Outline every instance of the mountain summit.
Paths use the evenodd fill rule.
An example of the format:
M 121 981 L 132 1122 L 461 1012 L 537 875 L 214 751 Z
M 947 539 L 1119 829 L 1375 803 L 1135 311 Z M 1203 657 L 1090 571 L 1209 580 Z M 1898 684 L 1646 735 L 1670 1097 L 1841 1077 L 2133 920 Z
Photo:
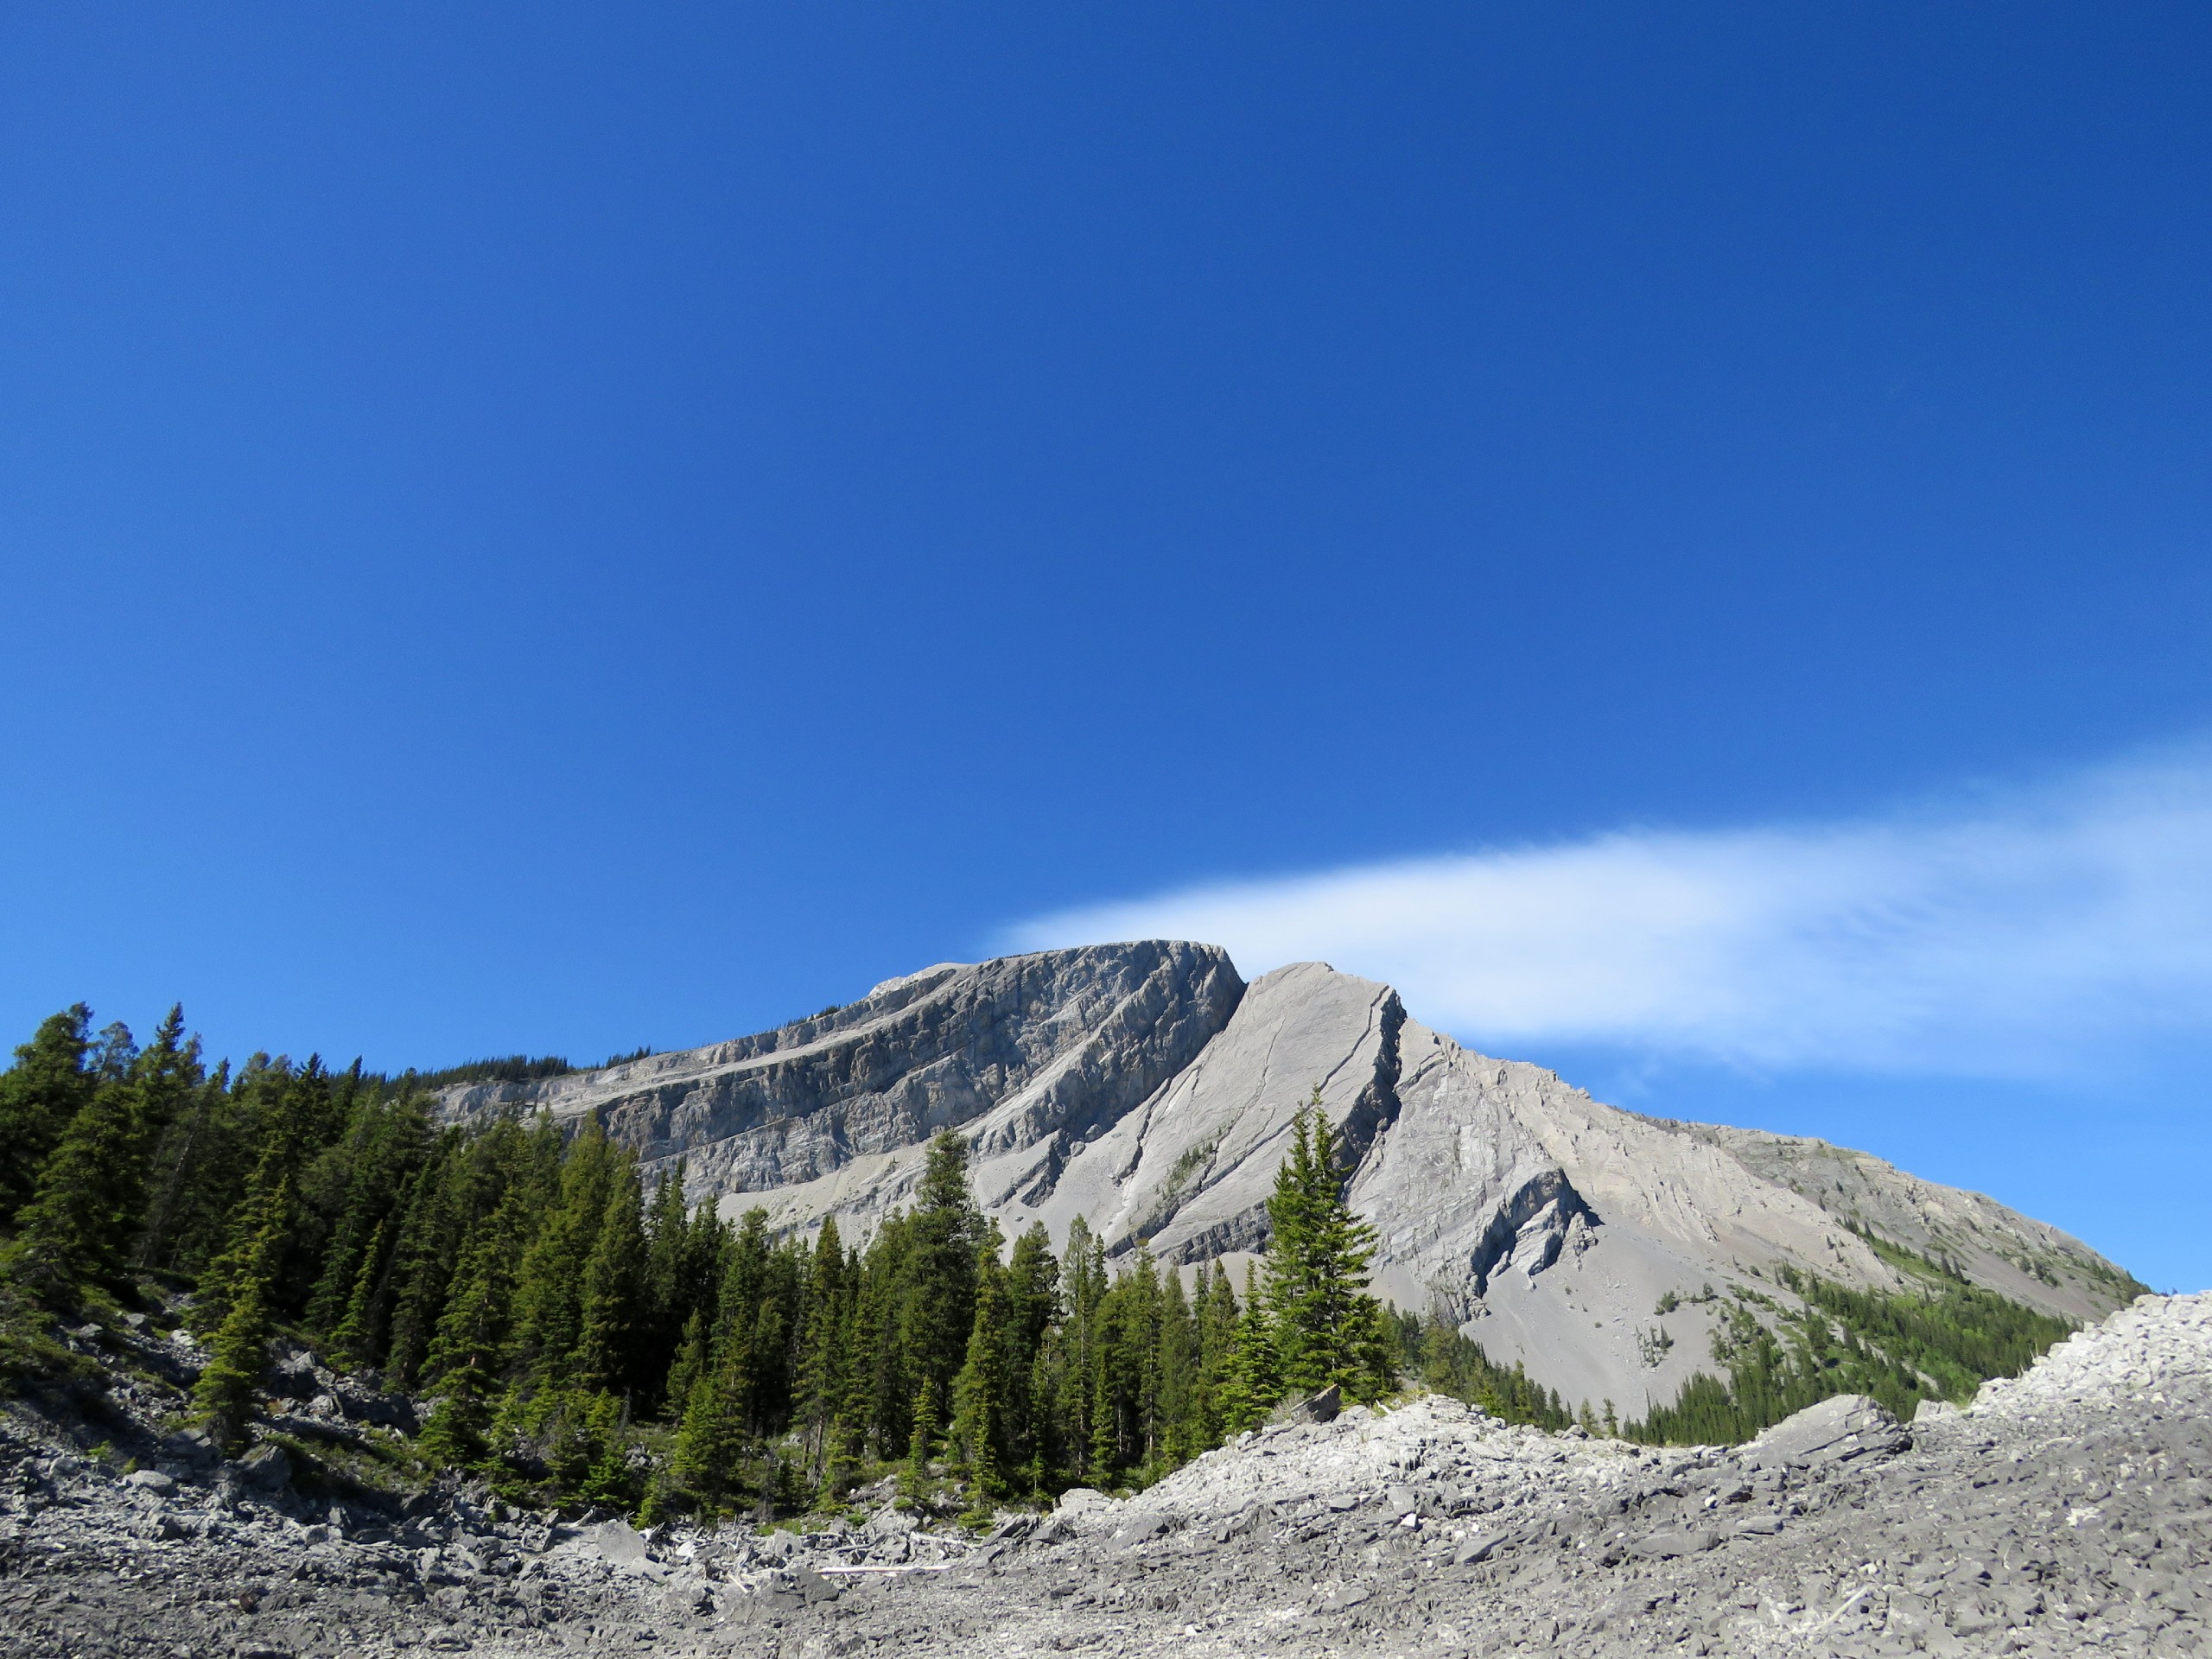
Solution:
M 1645 1117 L 1601 1103 L 1541 1066 L 1484 1057 L 1410 1018 L 1392 988 L 1306 962 L 1245 982 L 1217 946 L 1141 940 L 933 967 L 880 984 L 859 1001 L 751 1037 L 549 1078 L 456 1085 L 439 1096 L 442 1112 L 460 1122 L 517 1111 L 596 1117 L 654 1172 L 683 1160 L 688 1197 L 735 1212 L 760 1205 L 779 1230 L 810 1229 L 832 1214 L 849 1237 L 911 1194 L 930 1137 L 950 1128 L 968 1140 L 976 1196 L 1008 1235 L 1042 1220 L 1058 1244 L 1078 1214 L 1120 1255 L 1142 1245 L 1161 1260 L 1186 1265 L 1265 1248 L 1268 1196 L 1297 1109 L 1315 1089 L 1342 1138 L 1350 1200 L 1377 1230 L 1376 1287 L 1404 1308 L 1444 1310 L 1499 1363 L 1516 1363 L 1569 1402 L 1610 1402 L 1625 1414 L 1671 1402 L 1707 1357 L 1734 1290 L 1792 1305 L 1807 1278 L 1858 1291 L 1904 1288 L 1913 1257 L 1928 1258 L 2013 1301 L 2078 1322 L 2103 1317 L 2139 1289 L 2126 1274 L 2070 1236 L 1977 1194 L 1923 1181 L 1867 1154 L 1811 1140 Z

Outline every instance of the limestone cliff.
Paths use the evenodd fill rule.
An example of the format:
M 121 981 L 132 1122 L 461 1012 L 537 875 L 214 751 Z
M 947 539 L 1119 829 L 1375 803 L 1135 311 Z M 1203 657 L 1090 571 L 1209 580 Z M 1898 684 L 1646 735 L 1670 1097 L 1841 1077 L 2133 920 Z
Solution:
M 689 1194 L 736 1211 L 759 1205 L 779 1229 L 809 1229 L 832 1214 L 852 1238 L 910 1193 L 929 1137 L 952 1128 L 969 1141 L 975 1190 L 1009 1236 L 1040 1220 L 1059 1243 L 1079 1214 L 1121 1255 L 1141 1243 L 1169 1262 L 1236 1256 L 1265 1246 L 1265 1206 L 1293 1115 L 1314 1088 L 1342 1134 L 1351 1200 L 1378 1230 L 1377 1284 L 1400 1305 L 1449 1311 L 1501 1363 L 1516 1360 L 1570 1401 L 1611 1401 L 1624 1415 L 1670 1399 L 1708 1358 L 1715 1291 L 1755 1282 L 1770 1294 L 1780 1267 L 1872 1288 L 1902 1280 L 1854 1227 L 1949 1261 L 2005 1296 L 2076 1319 L 2101 1316 L 2132 1294 L 2132 1281 L 2079 1243 L 1980 1196 L 1923 1182 L 1864 1154 L 1762 1133 L 1650 1119 L 1602 1104 L 1540 1066 L 1484 1058 L 1410 1019 L 1390 987 L 1301 963 L 1245 984 L 1217 947 L 1150 940 L 937 967 L 880 985 L 860 1002 L 754 1037 L 542 1081 L 455 1088 L 442 1102 L 456 1120 L 512 1110 L 596 1116 L 656 1172 L 683 1160 Z

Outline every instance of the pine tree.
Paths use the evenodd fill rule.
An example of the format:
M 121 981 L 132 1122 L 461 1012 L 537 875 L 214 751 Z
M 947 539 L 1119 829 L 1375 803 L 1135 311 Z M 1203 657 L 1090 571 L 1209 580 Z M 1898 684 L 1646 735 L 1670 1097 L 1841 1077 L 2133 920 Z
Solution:
M 751 1386 L 744 1370 L 744 1348 L 733 1345 L 707 1373 L 693 1384 L 677 1440 L 671 1467 L 671 1478 L 704 1520 L 715 1520 L 730 1512 L 732 1498 L 742 1490 L 742 1468 L 748 1444 L 745 1417 Z
M 646 1332 L 646 1242 L 642 1227 L 641 1198 L 633 1160 L 626 1157 L 612 1180 L 595 1242 L 585 1269 L 578 1344 L 571 1372 L 575 1385 L 589 1392 L 626 1395 L 642 1380 L 635 1370 Z
M 289 1188 L 281 1187 L 266 1196 L 260 1208 L 254 1244 L 239 1265 L 228 1308 L 211 1342 L 211 1360 L 195 1385 L 194 1398 L 214 1445 L 228 1454 L 236 1452 L 251 1414 L 271 1330 L 270 1290 L 284 1250 Z
M 1064 1459 L 1070 1472 L 1081 1476 L 1090 1473 L 1094 1440 L 1099 1313 L 1107 1293 L 1103 1244 L 1080 1214 L 1071 1222 L 1062 1269 L 1066 1316 L 1058 1335 L 1052 1408 Z
M 1376 1241 L 1373 1228 L 1354 1217 L 1342 1197 L 1337 1138 L 1322 1109 L 1319 1086 L 1294 1120 L 1293 1140 L 1268 1205 L 1272 1234 L 1267 1255 L 1268 1301 L 1282 1382 L 1292 1390 L 1311 1393 L 1335 1383 L 1354 1398 L 1371 1399 L 1388 1390 L 1392 1378 L 1376 1372 L 1370 1338 L 1377 1306 L 1364 1292 Z
M 1154 1460 L 1162 1472 L 1181 1465 L 1212 1443 L 1203 1439 L 1199 1421 L 1198 1337 L 1179 1271 L 1171 1265 L 1162 1275 L 1159 1300 L 1154 1444 Z
M 452 1296 L 439 1320 L 426 1369 L 439 1400 L 422 1439 L 422 1452 L 435 1462 L 452 1465 L 473 1465 L 486 1454 L 485 1437 L 511 1351 L 516 1266 L 524 1226 L 525 1193 L 511 1189 L 493 1212 L 473 1229 L 454 1278 Z
M 899 1329 L 904 1370 L 930 1395 L 936 1422 L 944 1422 L 951 1382 L 964 1362 L 967 1340 L 974 1319 L 977 1260 L 982 1237 L 981 1224 L 965 1179 L 966 1146 L 957 1135 L 946 1131 L 931 1141 L 910 1224 L 911 1241 L 901 1299 Z
M 533 1167 L 540 1167 L 549 1142 L 558 1154 L 557 1192 L 548 1195 L 543 1221 L 533 1230 L 518 1274 L 516 1296 L 515 1359 L 520 1388 L 526 1396 L 558 1390 L 582 1338 L 584 1281 L 607 1215 L 617 1158 L 599 1122 L 590 1119 L 559 1156 L 557 1132 L 548 1116 L 536 1125 Z
M 198 1274 L 227 1242 L 227 1224 L 254 1164 L 251 1128 L 232 1091 L 227 1061 L 194 1090 L 151 1154 L 147 1213 L 135 1252 L 139 1265 L 159 1271 Z
M 35 1193 L 41 1170 L 70 1124 L 89 1100 L 96 1084 L 87 1067 L 91 1010 L 81 1001 L 43 1020 L 30 1040 L 15 1050 L 15 1064 L 0 1077 L 0 1229 L 8 1225 Z
M 412 1386 L 428 1351 L 451 1275 L 452 1256 L 464 1218 L 459 1214 L 462 1133 L 449 1129 L 435 1146 L 403 1206 L 392 1254 L 391 1309 L 384 1359 L 393 1381 L 402 1388 Z
M 1008 1330 L 1007 1424 L 1006 1435 L 1009 1456 L 1025 1472 L 1026 1484 L 1033 1492 L 1044 1484 L 1046 1465 L 1056 1455 L 1050 1419 L 1052 1397 L 1049 1338 L 1060 1317 L 1059 1265 L 1051 1251 L 1049 1236 L 1042 1224 L 1033 1224 L 1016 1241 L 1005 1274 Z
M 845 1396 L 849 1313 L 843 1246 L 833 1216 L 825 1217 L 813 1248 L 793 1404 L 801 1434 L 804 1478 L 810 1485 L 820 1482 L 829 1456 L 830 1431 Z
M 429 1139 L 428 1121 L 415 1096 L 388 1102 L 374 1086 L 361 1087 L 357 1060 L 349 1079 L 354 1103 L 346 1139 L 332 1151 L 335 1169 L 343 1184 L 335 1224 L 321 1260 L 321 1268 L 308 1304 L 305 1321 L 311 1330 L 334 1337 L 351 1310 L 366 1263 L 380 1271 L 382 1247 L 397 1195 L 403 1194 Z
M 1007 1406 L 1012 1389 L 1011 1320 L 1005 1274 L 992 1252 L 987 1251 L 979 1281 L 976 1307 L 963 1366 L 954 1385 L 955 1414 L 951 1437 L 961 1458 L 967 1464 L 979 1500 L 1003 1497 L 1008 1490 L 1007 1472 L 1014 1464 L 1007 1433 Z
M 680 1158 L 672 1172 L 664 1173 L 657 1184 L 646 1222 L 646 1327 L 640 1336 L 636 1375 L 652 1386 L 641 1395 L 639 1404 L 641 1414 L 661 1403 L 657 1390 L 674 1361 L 696 1301 L 687 1272 L 690 1222 L 683 1194 L 685 1164 Z M 671 1403 L 680 1412 L 681 1399 Z
M 89 1290 L 118 1291 L 123 1287 L 130 1249 L 144 1219 L 144 1165 L 151 1142 L 181 1096 L 197 1083 L 197 1046 L 182 1039 L 181 1010 L 172 1008 L 153 1046 L 142 1057 L 124 1027 L 112 1024 L 88 1054 L 95 1081 L 41 1167 L 32 1198 L 17 1214 L 18 1235 L 0 1257 L 0 1270 L 53 1306 L 71 1306 Z M 65 1032 L 45 1059 L 50 1069 L 69 1041 Z
M 380 1221 L 363 1253 L 341 1316 L 327 1341 L 330 1357 L 336 1364 L 349 1369 L 371 1363 L 378 1348 L 378 1287 L 386 1280 L 388 1223 Z
M 1194 1300 L 1199 1351 L 1199 1365 L 1194 1411 L 1198 1426 L 1197 1442 L 1206 1448 L 1221 1444 L 1227 1431 L 1224 1417 L 1224 1392 L 1235 1351 L 1239 1310 L 1226 1268 L 1214 1263 L 1211 1271 L 1202 1266 L 1199 1291 Z
M 907 1508 L 925 1509 L 934 1496 L 935 1484 L 930 1464 L 938 1427 L 935 1391 L 925 1380 L 918 1389 L 911 1415 L 912 1427 L 907 1455 L 899 1474 L 899 1494 Z
M 1235 1435 L 1263 1424 L 1285 1392 L 1272 1322 L 1252 1264 L 1248 1262 L 1243 1310 L 1237 1322 L 1220 1397 L 1224 1434 Z
M 693 1388 L 709 1369 L 709 1347 L 705 1313 L 696 1311 L 691 1314 L 664 1386 L 663 1397 L 676 1406 L 675 1414 L 680 1422 L 690 1401 Z

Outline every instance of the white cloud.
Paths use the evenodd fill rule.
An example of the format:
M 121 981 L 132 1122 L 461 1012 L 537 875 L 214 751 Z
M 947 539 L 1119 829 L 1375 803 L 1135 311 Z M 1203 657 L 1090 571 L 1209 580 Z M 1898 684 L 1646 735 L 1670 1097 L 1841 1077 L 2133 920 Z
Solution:
M 1567 843 L 1389 862 L 1274 880 L 1227 882 L 1039 917 L 1011 931 L 1014 949 L 1143 937 L 1180 937 L 1224 944 L 1247 975 L 1312 958 L 1397 985 L 1415 1016 L 1494 1050 L 1550 1041 L 1615 1045 L 1650 1054 L 1768 1067 L 1808 1066 L 2023 1077 L 2057 1075 L 2119 1061 L 2147 1045 L 2212 1038 L 2212 752 L 2197 751 L 2076 775 L 2031 791 L 1844 823 L 1710 832 L 1628 831 Z

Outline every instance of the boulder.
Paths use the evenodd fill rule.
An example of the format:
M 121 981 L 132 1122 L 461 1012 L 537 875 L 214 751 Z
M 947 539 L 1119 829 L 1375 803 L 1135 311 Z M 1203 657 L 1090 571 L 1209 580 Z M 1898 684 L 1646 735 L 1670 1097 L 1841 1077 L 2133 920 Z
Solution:
M 1333 1421 L 1343 1410 L 1340 1388 L 1334 1384 L 1303 1400 L 1287 1403 L 1277 1408 L 1270 1421 L 1278 1424 L 1320 1424 Z
M 239 1462 L 238 1471 L 240 1478 L 248 1486 L 268 1491 L 279 1490 L 289 1482 L 293 1471 L 289 1458 L 281 1446 L 265 1443 L 257 1446 Z
M 624 1520 L 613 1519 L 585 1527 L 582 1536 L 611 1567 L 640 1576 L 658 1579 L 665 1576 L 666 1568 L 651 1559 L 645 1537 Z
M 1910 1435 L 1891 1414 L 1868 1395 L 1839 1395 L 1805 1408 L 1765 1431 L 1743 1450 L 1744 1461 L 1756 1468 L 1809 1467 L 1837 1465 L 1864 1458 L 1888 1457 L 1910 1446 Z

